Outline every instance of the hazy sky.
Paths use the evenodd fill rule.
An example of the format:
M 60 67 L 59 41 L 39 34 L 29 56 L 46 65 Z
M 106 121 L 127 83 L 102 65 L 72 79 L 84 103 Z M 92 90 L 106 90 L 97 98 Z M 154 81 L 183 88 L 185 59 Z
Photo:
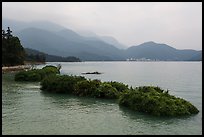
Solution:
M 159 43 L 164 43 L 178 49 L 191 49 L 202 50 L 202 3 L 200 2 L 127 2 L 128 3 L 122 2 L 38 2 L 2 2 L 2 16 L 6 18 L 22 21 L 28 21 L 47 20 L 64 26 L 75 31 L 80 30 L 86 30 L 91 31 L 99 35 L 113 36 L 120 42 L 128 46 L 137 45 L 149 41 L 153 41 Z

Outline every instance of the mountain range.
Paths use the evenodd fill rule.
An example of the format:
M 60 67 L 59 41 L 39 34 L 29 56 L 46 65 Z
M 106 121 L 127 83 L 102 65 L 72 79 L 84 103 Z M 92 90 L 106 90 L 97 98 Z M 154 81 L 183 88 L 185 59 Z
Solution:
M 31 59 L 28 57 L 32 56 L 32 57 L 37 55 L 44 56 L 45 56 L 45 62 L 80 62 L 82 61 L 78 58 L 72 56 L 64 57 L 53 55 L 51 55 L 41 52 L 40 51 L 28 48 L 24 48 L 27 55 L 27 60 Z
M 199 51 L 191 49 L 186 49 L 182 50 L 176 49 L 168 45 L 154 42 L 153 41 L 145 42 L 139 45 L 135 45 L 125 49 L 125 46 L 119 42 L 114 38 L 110 36 L 99 36 L 96 34 L 91 32 L 89 33 L 84 33 L 76 32 L 70 29 L 64 27 L 57 24 L 46 21 L 30 22 L 24 22 L 11 20 L 7 19 L 2 19 L 2 28 L 5 29 L 9 26 L 13 31 L 13 35 L 18 36 L 22 44 L 25 48 L 29 48 L 37 50 L 43 52 L 47 54 L 66 57 L 69 56 L 74 56 L 79 58 L 85 61 L 110 61 L 125 60 L 129 58 L 139 59 L 144 58 L 152 60 L 173 61 L 198 61 L 202 60 L 202 50 Z

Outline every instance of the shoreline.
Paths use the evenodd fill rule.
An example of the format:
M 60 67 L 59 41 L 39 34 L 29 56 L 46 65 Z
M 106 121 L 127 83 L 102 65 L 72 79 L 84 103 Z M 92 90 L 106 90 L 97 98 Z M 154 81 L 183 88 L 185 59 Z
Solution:
M 25 64 L 23 65 L 10 66 L 6 66 L 2 67 L 2 73 L 10 72 L 14 72 L 23 70 L 27 70 L 31 69 L 33 65 L 35 65 L 46 64 L 42 62 L 29 63 L 31 62 L 25 62 Z
M 10 72 L 14 72 L 22 70 L 30 69 L 31 67 L 31 65 L 17 65 L 19 66 L 14 66 L 2 67 L 2 73 Z

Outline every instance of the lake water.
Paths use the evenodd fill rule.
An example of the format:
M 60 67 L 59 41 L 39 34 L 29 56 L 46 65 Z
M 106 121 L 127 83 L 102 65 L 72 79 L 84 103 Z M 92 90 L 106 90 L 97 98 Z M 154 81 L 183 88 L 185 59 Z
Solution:
M 103 81 L 115 81 L 122 82 L 134 87 L 139 86 L 150 85 L 162 87 L 164 89 L 170 89 L 169 94 L 181 97 L 189 101 L 198 108 L 200 112 L 196 115 L 173 118 L 151 116 L 146 114 L 136 112 L 124 107 L 119 107 L 118 103 L 114 100 L 88 98 L 86 97 L 78 97 L 71 95 L 45 93 L 40 90 L 40 84 L 37 82 L 28 83 L 16 82 L 13 79 L 13 74 L 3 74 L 2 79 L 2 134 L 70 134 L 74 135 L 85 134 L 97 134 L 95 135 L 103 134 L 110 135 L 114 134 L 129 135 L 134 135 L 143 134 L 147 135 L 160 134 L 165 135 L 169 134 L 173 135 L 177 134 L 202 135 L 202 62 L 95 62 L 55 63 L 47 62 L 47 64 L 55 65 L 62 64 L 61 73 L 64 74 L 81 75 L 91 79 L 99 79 Z M 92 72 L 95 71 L 104 73 L 100 75 L 82 75 L 83 72 Z M 39 65 L 38 68 L 44 67 L 43 65 Z

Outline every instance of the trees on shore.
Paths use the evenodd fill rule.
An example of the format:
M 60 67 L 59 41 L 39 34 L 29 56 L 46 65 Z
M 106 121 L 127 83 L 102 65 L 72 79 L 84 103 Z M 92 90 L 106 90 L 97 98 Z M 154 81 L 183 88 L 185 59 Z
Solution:
M 11 34 L 12 32 L 8 26 L 8 28 L 5 32 L 5 30 L 2 30 L 2 66 L 9 66 L 20 65 L 24 64 L 25 56 L 25 52 L 23 46 L 22 46 L 18 37 L 14 36 Z
M 2 66 L 8 66 L 23 65 L 25 61 L 33 63 L 34 62 L 43 62 L 47 61 L 56 62 L 79 62 L 81 61 L 79 58 L 71 56 L 66 57 L 62 57 L 53 55 L 49 55 L 45 53 L 26 48 L 24 50 L 24 47 L 22 46 L 20 41 L 18 37 L 12 35 L 12 30 L 11 32 L 10 27 L 8 27 L 6 31 L 4 30 L 2 30 Z
M 45 62 L 46 57 L 45 56 L 44 54 L 30 54 L 26 53 L 26 52 L 23 46 L 22 46 L 20 41 L 18 37 L 12 35 L 12 32 L 8 26 L 8 28 L 5 32 L 5 30 L 2 30 L 2 66 L 8 66 L 23 65 L 24 63 L 24 61 L 33 62 Z

